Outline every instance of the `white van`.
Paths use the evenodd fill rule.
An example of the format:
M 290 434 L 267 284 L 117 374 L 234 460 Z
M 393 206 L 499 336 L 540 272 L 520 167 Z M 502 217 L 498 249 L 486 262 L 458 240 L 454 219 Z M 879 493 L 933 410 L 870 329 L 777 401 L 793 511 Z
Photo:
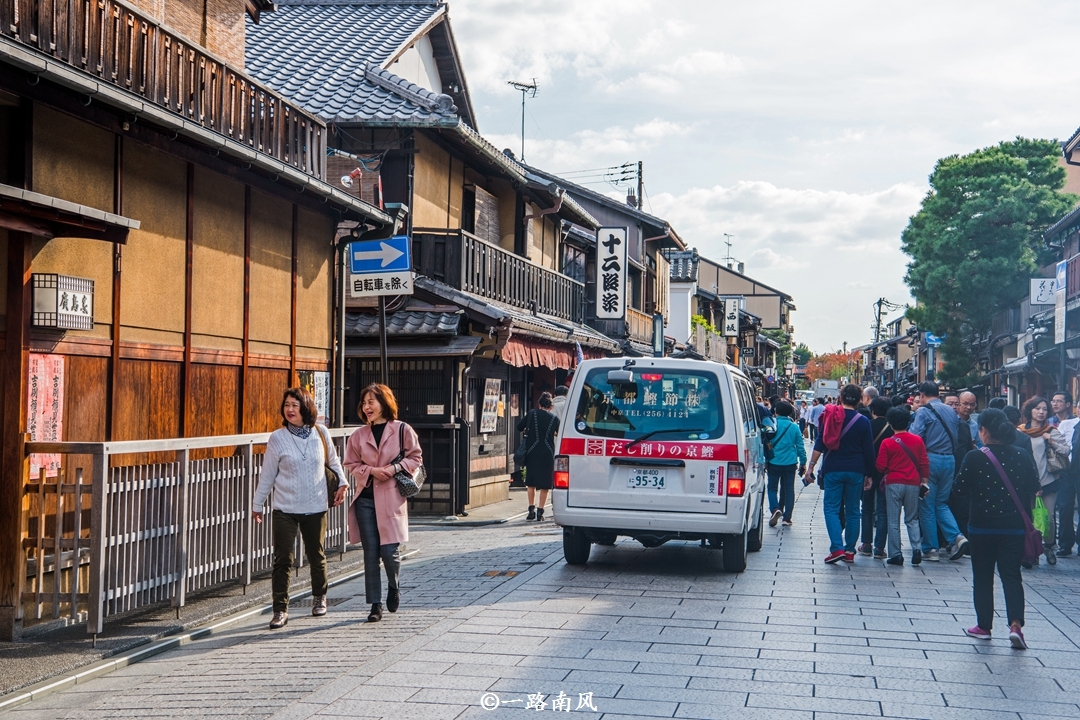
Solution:
M 752 383 L 735 367 L 703 360 L 664 358 L 615 358 L 584 361 L 575 372 L 558 440 L 552 500 L 554 521 L 563 528 L 564 558 L 569 565 L 586 564 L 593 543 L 612 545 L 618 536 L 630 536 L 648 547 L 657 547 L 670 540 L 702 541 L 713 548 L 722 548 L 725 570 L 738 573 L 745 569 L 747 552 L 761 549 L 766 472 L 762 441 Z

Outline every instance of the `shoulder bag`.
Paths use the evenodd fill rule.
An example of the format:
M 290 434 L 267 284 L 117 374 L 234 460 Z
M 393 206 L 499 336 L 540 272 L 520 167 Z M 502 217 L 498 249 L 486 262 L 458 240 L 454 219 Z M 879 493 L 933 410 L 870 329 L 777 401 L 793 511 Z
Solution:
M 994 467 L 1008 492 L 1023 520 L 1025 527 L 1023 554 L 1021 558 L 1022 562 L 1033 564 L 1044 551 L 1042 532 L 1035 528 L 1027 511 L 999 461 L 989 448 L 984 447 L 979 450 L 985 454 Z
M 927 404 L 926 406 L 935 416 L 941 425 L 947 436 L 950 440 L 953 450 L 953 454 L 955 457 L 957 445 L 957 439 L 939 412 L 934 408 L 932 404 Z
M 328 507 L 335 507 L 334 499 L 337 491 L 342 482 L 335 470 L 330 466 L 330 457 L 327 440 L 323 433 L 321 428 L 316 424 L 315 429 L 319 436 L 323 446 L 324 454 L 324 472 L 327 494 L 327 499 Z
M 529 440 L 538 433 L 529 431 L 531 428 L 535 428 L 536 412 L 531 410 L 529 413 L 526 429 L 520 442 L 514 452 L 513 458 L 517 469 L 521 469 L 526 463 L 530 449 L 529 444 Z
M 772 461 L 775 455 L 775 446 L 785 435 L 789 429 L 793 426 L 793 423 L 789 423 L 789 425 L 778 435 L 769 440 L 763 438 L 763 445 L 765 460 L 768 462 Z
M 411 473 L 402 467 L 394 476 L 398 490 L 402 497 L 409 498 L 418 494 L 426 478 L 426 471 L 422 463 Z M 394 462 L 399 463 L 405 458 L 404 437 L 404 430 L 405 424 L 403 421 L 399 426 L 399 454 Z
M 1042 436 L 1045 446 L 1047 464 L 1047 468 L 1050 473 L 1057 474 L 1069 469 L 1069 455 L 1061 453 L 1055 448 L 1053 444 L 1047 436 L 1051 433 L 1047 433 Z
M 915 455 L 900 438 L 894 436 L 892 439 L 898 444 L 913 464 L 916 470 L 916 474 L 921 476 L 919 469 L 919 465 Z M 920 483 L 922 479 L 920 476 Z

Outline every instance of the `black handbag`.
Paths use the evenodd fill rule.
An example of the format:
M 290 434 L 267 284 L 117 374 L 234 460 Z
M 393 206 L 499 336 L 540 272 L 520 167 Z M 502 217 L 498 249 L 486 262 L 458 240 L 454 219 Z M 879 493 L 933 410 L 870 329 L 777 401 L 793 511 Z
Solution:
M 422 463 L 411 473 L 403 468 L 395 473 L 394 477 L 398 490 L 402 497 L 409 498 L 418 494 L 426 478 L 426 471 Z M 404 430 L 405 424 L 403 421 L 399 426 L 399 454 L 394 462 L 399 463 L 405 458 L 404 437 Z
M 514 451 L 513 457 L 516 469 L 519 470 L 525 466 L 530 448 L 528 444 L 529 440 L 536 433 L 530 433 L 529 430 L 535 427 L 536 416 L 535 412 L 530 411 L 531 415 L 521 442 Z
M 322 443 L 324 452 L 324 474 L 327 492 L 327 497 L 328 507 L 335 507 L 334 499 L 338 489 L 342 483 L 341 479 L 329 463 L 330 458 L 327 441 L 320 428 L 316 425 L 315 430 L 318 434 Z

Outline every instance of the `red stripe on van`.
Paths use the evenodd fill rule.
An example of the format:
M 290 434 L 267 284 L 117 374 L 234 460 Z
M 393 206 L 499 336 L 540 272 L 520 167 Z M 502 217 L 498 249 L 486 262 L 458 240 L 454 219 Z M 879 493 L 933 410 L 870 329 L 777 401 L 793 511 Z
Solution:
M 645 441 L 626 449 L 632 441 L 600 438 L 563 438 L 560 448 L 560 453 L 566 455 L 575 455 L 621 457 L 671 458 L 677 459 L 735 461 L 739 460 L 737 445 L 694 442 L 671 442 Z

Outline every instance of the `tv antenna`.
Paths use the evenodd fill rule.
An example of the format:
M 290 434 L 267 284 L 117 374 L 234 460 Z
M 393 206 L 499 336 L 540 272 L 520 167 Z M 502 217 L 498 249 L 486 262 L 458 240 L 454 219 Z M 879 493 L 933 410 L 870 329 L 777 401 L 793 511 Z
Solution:
M 525 163 L 524 150 L 525 122 L 525 103 L 526 97 L 535 98 L 538 91 L 538 86 L 534 77 L 530 82 L 526 83 L 518 81 L 509 81 L 507 83 L 522 93 L 521 114 L 521 149 L 520 158 L 521 162 Z
M 726 264 L 728 269 L 733 269 L 734 258 L 731 253 L 732 245 L 731 239 L 735 236 L 727 233 L 722 233 L 725 238 L 724 243 L 726 247 L 726 256 L 722 259 Z

